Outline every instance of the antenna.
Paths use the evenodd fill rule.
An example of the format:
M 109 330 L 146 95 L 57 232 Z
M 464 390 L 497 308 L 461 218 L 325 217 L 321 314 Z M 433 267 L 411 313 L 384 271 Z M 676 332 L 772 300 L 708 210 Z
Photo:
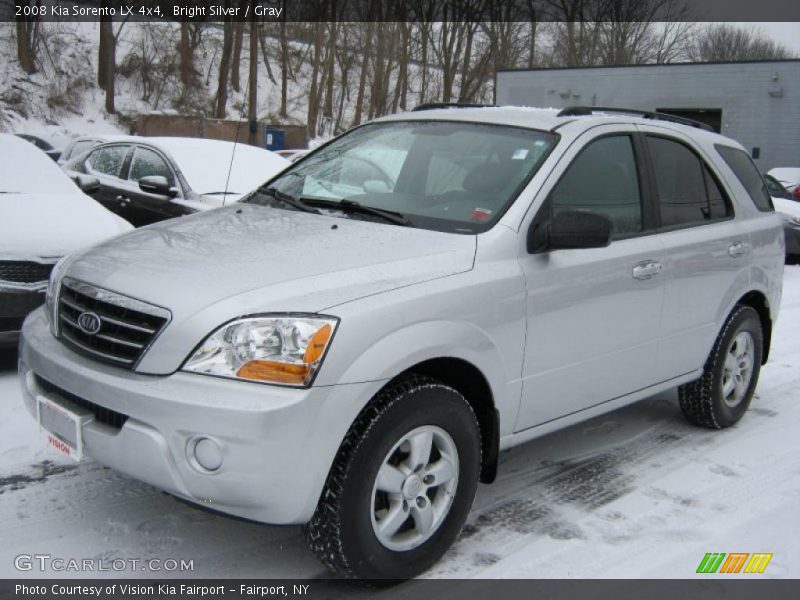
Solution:
M 241 123 L 244 118 L 244 113 L 245 105 L 243 102 L 240 117 L 237 123 L 236 133 L 232 150 L 231 157 L 224 191 L 223 202 L 223 206 L 225 206 L 227 199 L 231 174 L 236 150 Z M 244 96 L 246 99 L 248 95 L 250 79 L 249 76 L 245 85 Z M 252 62 L 253 58 L 251 53 L 250 59 Z M 251 35 L 253 35 L 253 31 L 251 29 Z

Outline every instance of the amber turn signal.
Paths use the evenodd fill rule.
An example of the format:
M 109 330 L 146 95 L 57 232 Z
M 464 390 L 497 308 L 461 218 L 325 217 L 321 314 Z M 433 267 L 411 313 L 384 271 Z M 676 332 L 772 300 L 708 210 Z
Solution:
M 240 367 L 235 375 L 240 378 L 279 383 L 298 385 L 304 384 L 310 372 L 310 367 L 305 364 L 300 365 L 296 364 L 288 364 L 258 359 L 249 361 Z

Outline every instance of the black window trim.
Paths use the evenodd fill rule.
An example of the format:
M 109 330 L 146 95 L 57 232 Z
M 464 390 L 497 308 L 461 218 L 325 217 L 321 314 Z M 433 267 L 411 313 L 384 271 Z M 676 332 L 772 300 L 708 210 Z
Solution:
M 647 131 L 637 133 L 641 137 L 641 141 L 648 168 L 651 190 L 650 201 L 652 205 L 653 215 L 656 225 L 655 232 L 664 233 L 706 226 L 710 226 L 734 220 L 736 216 L 735 205 L 731 200 L 731 194 L 722 183 L 722 179 L 714 169 L 692 145 L 681 139 L 667 134 Z M 701 166 L 705 167 L 714 180 L 723 196 L 724 201 L 730 213 L 727 217 L 666 226 L 661 226 L 660 205 L 655 178 L 654 163 L 646 142 L 647 137 L 661 138 L 682 145 L 695 155 L 700 162 Z M 704 186 L 708 200 L 708 188 L 704 178 Z
M 750 156 L 747 151 L 728 144 L 719 143 L 715 143 L 714 148 L 727 167 L 734 175 L 739 183 L 746 192 L 748 197 L 757 211 L 761 213 L 770 213 L 775 212 L 774 204 L 770 193 L 766 183 L 765 176 L 758 167 Z M 767 189 L 768 204 L 770 208 L 767 210 L 762 210 L 752 197 L 749 191 L 732 167 L 719 150 L 721 148 L 736 151 L 745 155 L 754 167 L 761 178 L 763 184 Z
M 657 232 L 653 218 L 653 207 L 650 198 L 652 191 L 646 169 L 647 165 L 641 141 L 637 140 L 640 134 L 633 130 L 620 130 L 603 133 L 591 138 L 583 145 L 569 162 L 562 173 L 550 188 L 544 201 L 537 211 L 529 226 L 529 230 L 552 218 L 552 211 L 551 194 L 560 183 L 572 165 L 591 144 L 602 139 L 613 137 L 628 137 L 631 143 L 639 189 L 642 224 L 642 230 L 638 232 L 629 232 L 617 234 L 612 234 L 611 243 L 618 241 L 643 237 L 653 235 Z M 547 253 L 551 250 L 545 251 L 536 253 Z

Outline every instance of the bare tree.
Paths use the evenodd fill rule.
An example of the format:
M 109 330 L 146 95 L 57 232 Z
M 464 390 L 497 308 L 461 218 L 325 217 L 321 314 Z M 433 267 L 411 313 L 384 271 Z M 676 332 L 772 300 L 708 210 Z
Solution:
M 714 24 L 697 33 L 696 39 L 689 50 L 689 55 L 692 60 L 705 62 L 712 61 L 734 61 L 783 59 L 793 57 L 793 53 L 785 46 L 770 39 L 759 30 L 751 29 L 744 29 L 728 23 Z

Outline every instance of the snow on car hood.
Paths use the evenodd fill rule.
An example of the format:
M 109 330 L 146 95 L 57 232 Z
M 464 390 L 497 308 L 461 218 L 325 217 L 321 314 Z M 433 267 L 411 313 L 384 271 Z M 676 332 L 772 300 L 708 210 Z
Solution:
M 50 258 L 60 257 L 132 229 L 130 224 L 104 208 L 95 201 L 76 190 L 72 193 L 52 194 L 0 193 L 0 257 L 15 259 Z
M 316 312 L 355 299 L 427 280 L 471 270 L 476 248 L 476 236 L 451 234 L 353 219 L 347 219 L 244 204 L 239 204 L 145 227 L 90 250 L 70 265 L 66 274 L 74 278 L 169 309 L 173 315 L 173 327 L 198 318 L 204 323 L 195 327 L 211 329 L 232 318 L 243 315 L 268 312 Z

